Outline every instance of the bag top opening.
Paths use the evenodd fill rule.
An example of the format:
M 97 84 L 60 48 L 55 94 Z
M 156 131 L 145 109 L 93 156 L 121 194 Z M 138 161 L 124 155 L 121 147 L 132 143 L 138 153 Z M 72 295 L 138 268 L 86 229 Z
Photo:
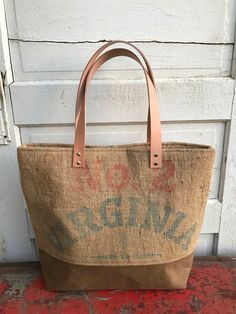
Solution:
M 208 145 L 197 144 L 180 142 L 164 142 L 161 147 L 165 150 L 176 150 L 176 149 L 181 151 L 190 150 L 214 150 L 214 148 Z M 43 149 L 56 150 L 66 149 L 67 150 L 73 149 L 73 145 L 72 144 L 50 143 L 36 143 L 32 144 L 23 144 L 17 148 L 21 150 L 28 149 L 39 150 Z M 87 149 L 91 150 L 100 148 L 101 149 L 113 149 L 117 150 L 134 149 L 140 151 L 144 150 L 150 146 L 150 144 L 148 143 L 134 143 L 132 144 L 127 144 L 109 145 L 105 146 L 93 145 L 86 145 L 86 149 Z

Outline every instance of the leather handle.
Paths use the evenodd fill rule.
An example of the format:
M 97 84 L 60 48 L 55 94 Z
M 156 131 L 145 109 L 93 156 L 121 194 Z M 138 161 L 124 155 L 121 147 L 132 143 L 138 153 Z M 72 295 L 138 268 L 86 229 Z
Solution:
M 154 86 L 155 86 L 155 81 L 153 73 L 148 61 L 147 60 L 145 56 L 142 52 L 141 50 L 131 43 L 121 40 L 113 40 L 115 41 L 111 41 L 99 48 L 93 55 L 88 62 L 81 76 L 80 82 L 77 95 L 77 100 L 80 98 L 80 93 L 83 92 L 82 86 L 85 82 L 86 77 L 91 68 L 91 67 L 96 60 L 103 51 L 112 45 L 120 43 L 125 44 L 131 47 L 137 51 L 141 56 L 147 68 L 147 71 L 149 74 Z M 76 108 L 75 115 L 77 115 L 77 114 L 80 109 L 77 101 L 76 104 Z
M 83 91 L 84 93 L 84 86 L 86 79 L 86 77 L 92 66 L 101 53 L 106 49 L 111 46 L 119 43 L 127 45 L 131 47 L 137 51 L 141 56 L 146 66 L 147 70 L 148 73 L 153 83 L 153 84 L 155 88 L 155 81 L 153 73 L 148 61 L 147 60 L 145 56 L 142 52 L 141 50 L 131 43 L 121 40 L 115 40 L 109 42 L 98 49 L 90 59 L 85 68 L 83 72 L 81 77 L 77 95 L 76 108 L 75 112 L 75 116 L 79 116 L 77 114 L 81 109 L 79 105 L 79 101 L 77 101 L 81 98 Z M 147 138 L 148 143 L 150 140 L 150 112 L 148 108 L 148 117 Z M 85 113 L 82 109 L 82 115 L 86 114 Z
M 81 96 L 76 100 L 80 110 L 77 111 L 76 118 L 76 125 L 74 146 L 73 159 L 73 167 L 85 167 L 85 128 L 86 124 L 85 119 L 85 102 L 87 87 L 93 76 L 99 67 L 104 63 L 110 59 L 119 56 L 125 56 L 129 57 L 133 59 L 140 64 L 144 71 L 148 89 L 149 100 L 150 116 L 150 168 L 160 168 L 162 159 L 161 140 L 161 136 L 160 119 L 157 102 L 156 91 L 155 87 L 147 71 L 137 56 L 132 52 L 126 49 L 118 48 L 106 52 L 96 60 L 96 61 L 90 68 L 87 74 L 84 84 L 80 85 L 78 93 Z

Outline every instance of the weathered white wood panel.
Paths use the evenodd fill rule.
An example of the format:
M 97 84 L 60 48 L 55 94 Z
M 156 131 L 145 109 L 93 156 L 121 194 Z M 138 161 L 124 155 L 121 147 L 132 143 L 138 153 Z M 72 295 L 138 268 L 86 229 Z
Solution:
M 219 238 L 218 245 L 218 254 L 222 255 L 235 256 L 236 254 L 236 87 L 235 90 L 235 94 L 233 106 L 232 111 L 232 116 L 230 124 L 229 136 L 227 150 L 225 158 L 226 158 L 225 180 L 224 181 L 223 197 L 221 219 Z
M 12 80 L 12 75 L 10 59 L 8 43 L 8 38 L 6 24 L 5 16 L 4 5 L 2 0 L 0 0 L 0 145 L 5 145 L 9 143 L 10 139 L 10 134 L 8 118 L 6 107 L 6 102 L 5 98 L 4 85 L 9 84 Z
M 198 256 L 210 256 L 213 254 L 214 240 L 214 234 L 201 234 L 198 240 L 197 245 L 195 252 L 195 255 Z
M 16 154 L 16 149 L 20 142 L 20 137 L 19 128 L 15 126 L 13 122 L 11 102 L 10 100 L 9 89 L 7 86 L 3 89 L 3 85 L 2 76 L 4 79 L 4 84 L 10 84 L 12 80 L 10 59 L 7 41 L 7 37 L 5 15 L 3 3 L 3 0 L 0 0 L 0 69 L 1 73 L 0 80 L 1 87 L 0 94 L 0 111 L 4 112 L 2 116 L 8 117 L 7 122 L 8 122 L 4 132 L 9 128 L 11 135 L 11 142 L 7 145 L 0 146 L 0 262 L 21 261 L 26 261 L 33 260 L 35 257 L 30 240 L 28 226 L 27 217 L 24 204 L 23 196 L 21 191 Z M 8 132 L 4 134 L 10 139 Z
M 10 134 L 8 116 L 6 106 L 6 102 L 4 89 L 2 77 L 0 75 L 0 145 L 5 145 L 9 144 L 10 140 Z
M 3 84 L 10 84 L 12 81 L 12 73 L 10 57 L 9 50 L 8 40 L 7 27 L 5 17 L 5 12 L 3 0 L 0 0 L 0 72 L 3 79 L 4 79 Z
M 220 174 L 223 144 L 224 132 L 224 123 L 175 123 L 169 124 L 162 124 L 163 141 L 174 141 L 200 143 L 213 146 L 216 150 L 212 182 L 209 197 L 213 199 L 218 197 Z M 146 142 L 146 126 L 143 124 L 133 125 L 135 124 L 126 125 L 89 125 L 87 128 L 87 144 L 94 145 L 104 145 L 121 144 L 142 142 Z M 21 128 L 22 143 L 73 143 L 74 133 L 74 128 L 68 126 L 66 127 L 59 126 L 55 127 L 33 127 Z
M 167 42 L 233 42 L 234 38 L 233 32 L 235 19 L 235 0 L 184 0 L 180 1 L 166 0 L 152 0 L 140 1 L 122 0 L 110 2 L 109 0 L 100 0 L 99 3 L 95 0 L 85 1 L 69 0 L 65 2 L 64 0 L 58 0 L 54 2 L 45 0 L 37 0 L 33 1 L 29 0 L 19 1 L 10 0 L 6 1 L 10 31 L 10 37 L 35 40 L 78 41 L 94 41 L 117 38 L 132 40 L 155 40 Z M 14 7 L 15 14 L 11 11 Z
M 214 199 L 208 199 L 206 210 L 202 227 L 201 232 L 201 234 L 218 234 L 219 232 L 220 221 L 221 209 L 222 205 L 218 200 Z
M 234 80 L 227 78 L 213 78 L 209 79 L 165 79 L 157 81 L 162 121 L 211 120 L 225 120 L 230 119 L 234 88 Z M 74 122 L 74 114 L 76 95 L 78 85 L 78 81 L 42 81 L 36 82 L 18 82 L 11 85 L 11 93 L 13 104 L 15 122 L 17 125 L 34 124 L 65 124 Z M 87 122 L 91 123 L 104 122 L 110 123 L 115 122 L 128 122 L 132 121 L 141 122 L 146 121 L 147 113 L 147 93 L 144 81 L 105 81 L 94 81 L 91 87 L 88 99 L 87 110 Z
M 23 197 L 21 190 L 16 153 L 16 149 L 20 142 L 20 136 L 18 128 L 14 126 L 10 105 L 10 98 L 6 87 L 7 97 L 8 113 L 11 135 L 11 143 L 8 145 L 0 146 L 0 225 L 0 262 L 21 261 L 29 261 L 35 258 L 29 235 L 29 232 L 27 219 Z
M 79 79 L 84 68 L 91 55 L 103 44 L 99 43 L 72 43 L 30 42 L 20 42 L 11 40 L 10 44 L 15 81 L 36 80 L 67 79 Z M 137 47 L 141 49 L 149 60 L 156 78 L 177 77 L 222 76 L 230 76 L 233 45 L 213 45 L 191 44 L 186 45 L 182 44 L 158 43 L 137 43 Z M 144 77 L 140 66 L 135 62 L 131 61 L 127 58 L 117 58 L 105 64 L 95 77 L 101 79 L 139 79 Z
M 231 75 L 232 78 L 236 79 L 236 45 L 235 43 L 234 46 L 232 60 Z M 235 26 L 235 42 L 236 44 L 236 24 Z

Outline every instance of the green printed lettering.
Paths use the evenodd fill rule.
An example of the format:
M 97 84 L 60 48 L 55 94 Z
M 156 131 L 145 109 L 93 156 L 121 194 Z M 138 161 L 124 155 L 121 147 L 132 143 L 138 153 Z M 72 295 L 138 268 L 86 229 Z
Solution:
M 46 236 L 46 237 L 55 248 L 62 253 L 64 253 L 65 249 L 65 247 L 71 247 L 76 241 L 77 240 L 73 239 L 72 238 L 62 223 L 63 222 L 58 222 L 50 228 L 50 230 Z
M 163 218 L 160 217 L 160 214 L 158 208 L 158 204 L 155 202 L 148 201 L 148 210 L 145 218 L 144 223 L 142 226 L 143 228 L 151 230 L 150 229 L 152 224 L 151 223 L 151 217 L 153 222 L 155 232 L 158 233 L 162 232 L 170 216 L 175 210 L 176 209 L 166 207 L 165 210 L 165 212 Z
M 82 208 L 75 210 L 77 211 L 70 212 L 67 216 L 73 223 L 76 227 L 79 232 L 80 238 L 81 239 L 82 239 L 86 238 L 87 234 L 87 230 L 89 229 L 95 232 L 97 232 L 102 228 L 93 223 L 93 212 L 91 208 L 88 208 L 84 207 Z M 85 220 L 81 221 L 81 213 L 85 214 Z
M 177 228 L 186 216 L 185 214 L 181 212 L 177 212 L 177 216 L 170 228 L 165 232 L 165 235 L 170 239 L 172 239 L 174 236 L 174 232 L 175 232 Z
M 196 230 L 197 226 L 197 225 L 195 222 L 189 229 L 179 236 L 178 237 L 174 237 L 174 240 L 176 244 L 180 244 L 181 241 L 183 241 L 182 246 L 183 250 L 187 251 L 191 242 L 192 238 L 192 236 Z
M 137 205 L 138 199 L 133 197 L 131 197 L 129 198 L 130 206 L 129 215 L 127 223 L 127 226 L 138 226 L 137 221 L 136 222 L 137 218 L 137 211 L 138 207 Z
M 110 215 L 114 217 L 114 221 L 112 223 L 108 218 L 107 207 L 111 205 L 115 205 L 116 207 L 120 207 L 121 203 L 121 198 L 119 197 L 115 197 L 113 198 L 109 198 L 105 200 L 102 204 L 100 208 L 100 212 L 101 218 L 103 222 L 104 226 L 113 227 L 123 226 L 122 215 L 120 209 L 115 209 Z

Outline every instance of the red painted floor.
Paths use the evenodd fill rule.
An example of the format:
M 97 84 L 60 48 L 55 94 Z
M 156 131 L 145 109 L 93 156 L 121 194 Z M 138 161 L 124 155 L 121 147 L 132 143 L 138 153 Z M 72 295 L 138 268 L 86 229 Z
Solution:
M 118 290 L 108 291 L 58 292 L 50 292 L 45 290 L 43 280 L 40 271 L 39 265 L 35 263 L 24 265 L 0 266 L 0 313 L 8 314 L 27 313 L 38 314 L 54 313 L 69 314 L 79 313 L 84 314 L 130 314 L 139 313 L 156 314 L 166 313 L 170 314 L 201 313 L 211 314 L 215 313 L 226 314 L 236 314 L 236 260 L 228 259 L 217 260 L 215 259 L 199 259 L 194 262 L 187 289 L 186 290 L 164 291 L 160 290 L 138 291 L 122 291 Z

